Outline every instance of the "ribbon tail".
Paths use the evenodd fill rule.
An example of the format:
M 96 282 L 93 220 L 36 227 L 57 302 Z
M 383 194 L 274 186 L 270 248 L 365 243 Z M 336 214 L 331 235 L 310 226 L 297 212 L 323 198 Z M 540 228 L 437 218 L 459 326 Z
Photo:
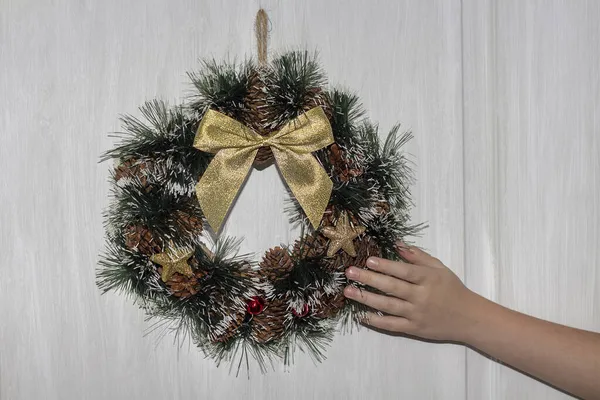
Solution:
M 237 149 L 223 149 L 216 154 L 200 179 L 196 186 L 196 194 L 201 208 L 209 224 L 217 234 L 220 230 L 227 214 L 247 176 L 258 150 L 250 148 Z
M 288 186 L 301 206 L 314 229 L 318 229 L 326 208 L 329 202 L 333 186 L 333 183 L 326 172 L 312 154 L 308 153 L 300 154 L 284 149 L 272 147 L 273 152 L 280 170 Z

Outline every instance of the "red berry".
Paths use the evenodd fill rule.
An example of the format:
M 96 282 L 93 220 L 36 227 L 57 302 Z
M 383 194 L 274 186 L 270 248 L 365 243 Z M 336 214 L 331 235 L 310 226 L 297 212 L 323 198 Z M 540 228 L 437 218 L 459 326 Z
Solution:
M 299 318 L 300 318 L 304 317 L 308 315 L 310 311 L 309 305 L 306 302 L 300 312 L 294 309 L 292 309 L 292 311 L 293 315 Z
M 263 299 L 257 296 L 255 296 L 248 300 L 246 307 L 247 312 L 252 315 L 256 315 L 261 313 L 264 309 L 265 305 L 265 303 Z

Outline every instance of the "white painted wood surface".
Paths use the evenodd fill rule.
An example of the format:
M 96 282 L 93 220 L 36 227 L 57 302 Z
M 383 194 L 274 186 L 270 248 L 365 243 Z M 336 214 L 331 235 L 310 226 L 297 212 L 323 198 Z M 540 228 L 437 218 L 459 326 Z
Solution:
M 242 56 L 254 52 L 253 17 L 260 4 L 268 10 L 273 25 L 271 50 L 318 49 L 331 82 L 357 91 L 371 117 L 384 131 L 400 120 L 416 134 L 409 147 L 417 167 L 414 219 L 431 225 L 418 243 L 435 253 L 480 293 L 513 308 L 562 323 L 600 331 L 600 255 L 598 251 L 600 216 L 599 76 L 600 12 L 598 1 L 496 1 L 490 0 L 368 1 L 164 1 L 0 0 L 0 245 L 0 399 L 305 399 L 540 399 L 569 397 L 459 346 L 430 344 L 366 331 L 336 338 L 325 363 L 315 366 L 302 355 L 290 371 L 277 370 L 248 379 L 231 377 L 226 368 L 217 368 L 186 343 L 181 349 L 170 336 L 142 335 L 148 327 L 141 312 L 119 294 L 100 295 L 94 284 L 94 268 L 104 240 L 100 213 L 107 201 L 107 165 L 97 165 L 98 155 L 114 144 L 105 133 L 118 130 L 117 114 L 134 112 L 144 100 L 159 97 L 177 103 L 189 89 L 185 72 L 196 67 L 198 57 Z M 227 232 L 247 238 L 242 251 L 257 251 L 294 239 L 282 211 L 282 184 L 272 169 L 252 174 L 230 218 Z
M 465 146 L 466 284 L 484 295 L 511 308 L 556 322 L 600 332 L 600 233 L 600 1 L 523 1 L 463 0 L 464 140 Z M 555 399 L 569 397 L 469 350 L 467 383 L 469 399 L 499 398 L 514 399 Z

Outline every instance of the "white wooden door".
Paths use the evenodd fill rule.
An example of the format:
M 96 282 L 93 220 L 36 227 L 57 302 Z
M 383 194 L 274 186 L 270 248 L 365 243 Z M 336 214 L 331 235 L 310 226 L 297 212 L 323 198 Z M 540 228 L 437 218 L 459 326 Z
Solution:
M 591 330 L 600 331 L 600 174 L 600 1 L 496 1 L 464 0 L 463 5 L 463 33 L 465 186 L 466 281 L 469 287 L 508 307 L 556 322 Z M 556 399 L 568 396 L 469 350 L 467 357 L 467 386 L 469 399 Z
M 114 144 L 106 133 L 119 130 L 117 115 L 134 112 L 143 101 L 157 97 L 176 103 L 190 90 L 185 72 L 197 67 L 199 58 L 243 57 L 254 53 L 253 19 L 260 5 L 266 9 L 272 21 L 270 52 L 301 48 L 318 51 L 331 83 L 355 90 L 369 114 L 384 132 L 399 120 L 416 135 L 408 147 L 416 164 L 414 220 L 430 224 L 418 243 L 443 260 L 475 290 L 507 306 L 545 318 L 600 331 L 600 254 L 598 250 L 600 218 L 600 78 L 600 2 L 592 1 L 526 0 L 329 1 L 87 0 L 0 0 L 0 311 L 0 399 L 466 399 L 565 398 L 569 397 L 461 346 L 435 344 L 363 331 L 336 338 L 323 365 L 313 365 L 309 358 L 298 357 L 293 368 L 238 378 L 204 358 L 189 344 L 174 343 L 171 335 L 144 334 L 148 327 L 143 314 L 127 299 L 112 292 L 102 297 L 95 286 L 95 266 L 103 244 L 102 210 L 108 203 L 108 165 L 96 163 L 100 154 Z M 258 251 L 295 238 L 283 213 L 283 185 L 272 168 L 251 175 L 229 220 L 227 233 L 247 237 L 241 251 Z

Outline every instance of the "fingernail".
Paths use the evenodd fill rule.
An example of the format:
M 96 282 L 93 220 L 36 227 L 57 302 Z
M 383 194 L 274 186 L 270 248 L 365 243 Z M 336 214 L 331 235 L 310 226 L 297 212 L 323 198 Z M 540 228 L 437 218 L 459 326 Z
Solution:
M 344 294 L 345 296 L 350 298 L 355 297 L 358 295 L 358 290 L 356 287 L 352 286 L 347 286 L 344 290 Z
M 366 262 L 367 266 L 372 267 L 377 267 L 379 263 L 379 261 L 378 259 L 374 257 L 370 257 Z
M 346 276 L 351 279 L 355 279 L 358 278 L 359 273 L 357 269 L 354 267 L 349 267 L 345 272 Z

